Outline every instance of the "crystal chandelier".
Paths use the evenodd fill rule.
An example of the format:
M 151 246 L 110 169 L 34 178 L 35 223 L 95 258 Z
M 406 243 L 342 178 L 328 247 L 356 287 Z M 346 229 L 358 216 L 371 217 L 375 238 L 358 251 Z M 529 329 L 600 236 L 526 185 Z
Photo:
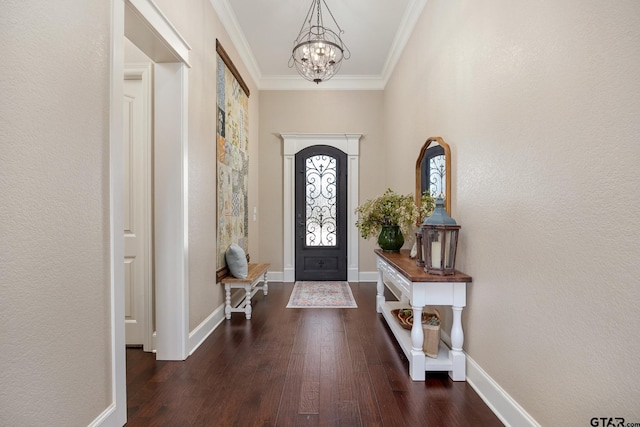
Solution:
M 291 57 L 289 61 L 289 68 L 295 67 L 299 74 L 308 80 L 317 83 L 330 79 L 340 68 L 343 59 L 350 59 L 350 52 L 343 42 L 340 37 L 343 32 L 324 0 L 312 0 L 311 6 L 307 14 L 300 31 L 295 41 Z M 321 5 L 324 5 L 335 25 L 336 31 L 324 26 Z

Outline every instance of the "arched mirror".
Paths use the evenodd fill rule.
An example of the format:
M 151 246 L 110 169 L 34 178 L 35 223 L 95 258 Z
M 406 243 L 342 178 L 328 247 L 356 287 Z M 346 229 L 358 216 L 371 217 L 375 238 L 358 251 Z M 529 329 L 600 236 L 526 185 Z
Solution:
M 417 159 L 416 166 L 416 202 L 419 206 L 421 196 L 424 192 L 428 191 L 433 198 L 443 197 L 445 201 L 445 209 L 451 215 L 451 154 L 449 146 L 439 137 L 430 137 L 424 144 Z

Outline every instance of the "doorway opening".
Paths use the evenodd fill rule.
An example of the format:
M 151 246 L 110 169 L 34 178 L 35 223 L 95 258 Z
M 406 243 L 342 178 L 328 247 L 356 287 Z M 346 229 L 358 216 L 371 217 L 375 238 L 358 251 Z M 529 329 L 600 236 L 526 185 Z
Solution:
M 149 59 L 148 62 L 136 64 L 125 63 L 123 108 L 124 178 L 124 237 L 125 341 L 127 346 L 141 346 L 145 352 L 150 352 L 154 349 L 153 340 L 153 253 L 152 232 L 153 228 L 152 213 L 152 129 L 153 115 L 151 95 L 153 91 L 152 64 Z
M 155 302 L 156 356 L 157 360 L 185 360 L 188 355 L 188 254 L 186 250 L 188 232 L 188 183 L 186 166 L 188 155 L 187 134 L 188 76 L 187 69 L 189 65 L 188 59 L 190 47 L 151 0 L 130 1 L 126 0 L 124 6 L 124 30 L 121 36 L 125 37 L 154 62 L 153 69 L 154 86 L 153 97 L 153 204 L 154 226 L 153 236 L 154 248 Z

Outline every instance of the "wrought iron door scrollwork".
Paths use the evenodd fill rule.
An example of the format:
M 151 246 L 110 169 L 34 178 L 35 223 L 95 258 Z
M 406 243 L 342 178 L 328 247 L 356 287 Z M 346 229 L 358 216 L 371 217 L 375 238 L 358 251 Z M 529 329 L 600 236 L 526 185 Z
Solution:
M 306 220 L 305 224 L 306 236 L 305 241 L 307 246 L 336 246 L 337 218 L 336 206 L 337 202 L 336 196 L 337 192 L 337 163 L 335 158 L 325 155 L 315 155 L 307 158 L 305 163 L 306 167 L 306 185 L 305 189 L 306 201 Z

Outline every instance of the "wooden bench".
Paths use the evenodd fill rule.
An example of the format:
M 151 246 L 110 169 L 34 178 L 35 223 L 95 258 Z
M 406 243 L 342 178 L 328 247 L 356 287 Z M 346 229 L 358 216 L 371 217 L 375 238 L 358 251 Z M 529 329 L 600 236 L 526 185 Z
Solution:
M 268 286 L 267 271 L 270 265 L 265 263 L 248 263 L 248 273 L 247 278 L 243 279 L 234 277 L 227 271 L 223 272 L 219 280 L 225 287 L 226 294 L 225 315 L 226 319 L 231 319 L 231 312 L 244 312 L 246 319 L 251 319 L 252 308 L 251 305 L 251 299 L 259 289 L 262 289 L 264 295 L 266 296 L 268 292 Z M 231 306 L 231 289 L 245 289 L 245 295 L 244 301 L 236 308 Z

